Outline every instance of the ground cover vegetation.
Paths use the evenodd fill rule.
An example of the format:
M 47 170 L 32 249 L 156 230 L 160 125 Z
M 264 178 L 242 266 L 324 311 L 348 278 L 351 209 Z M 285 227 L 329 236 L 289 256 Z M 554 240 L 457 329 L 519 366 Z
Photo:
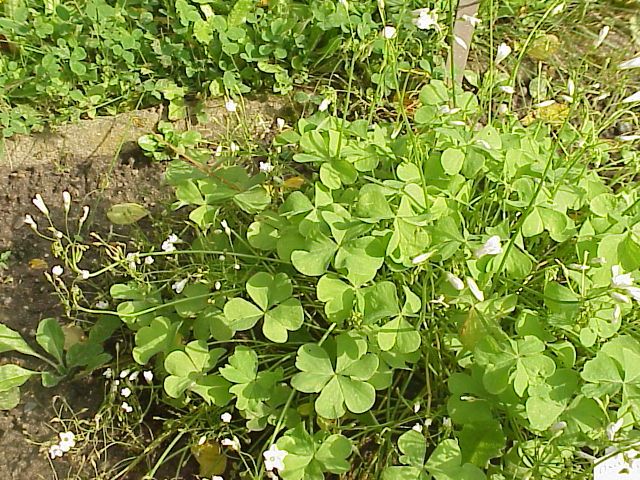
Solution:
M 579 34 L 587 39 L 575 61 L 556 64 L 564 22 L 579 20 L 585 25 L 602 12 L 587 2 L 550 3 L 486 2 L 475 19 L 484 65 L 466 72 L 463 86 L 452 86 L 445 64 L 451 44 L 455 4 L 388 1 L 260 2 L 46 2 L 44 7 L 4 0 L 5 53 L 2 58 L 3 124 L 8 135 L 39 127 L 44 120 L 71 118 L 165 101 L 170 120 L 187 116 L 187 105 L 208 96 L 224 96 L 227 111 L 242 118 L 242 95 L 268 88 L 292 96 L 305 107 L 305 116 L 277 120 L 273 140 L 264 145 L 245 138 L 214 146 L 195 131 L 179 131 L 168 121 L 138 140 L 143 153 L 166 167 L 165 179 L 175 190 L 175 202 L 161 215 L 134 204 L 115 205 L 108 214 L 114 224 L 131 224 L 131 238 L 114 242 L 87 229 L 87 209 L 64 197 L 64 223 L 53 222 L 46 200 L 36 196 L 27 225 L 49 239 L 60 264 L 46 274 L 70 317 L 85 335 L 74 338 L 57 319 L 42 320 L 33 346 L 6 327 L 1 327 L 0 350 L 33 355 L 51 367 L 41 372 L 9 364 L 0 367 L 0 401 L 7 409 L 19 403 L 19 388 L 31 377 L 51 386 L 80 371 L 105 375 L 108 387 L 101 413 L 102 426 L 71 423 L 49 449 L 51 457 L 83 454 L 99 429 L 107 443 L 127 441 L 136 458 L 115 466 L 108 478 L 120 478 L 151 459 L 145 474 L 151 479 L 163 465 L 175 465 L 176 479 L 188 458 L 194 457 L 204 478 L 356 478 L 461 480 L 627 478 L 639 475 L 640 347 L 637 304 L 640 300 L 640 197 L 636 184 L 639 166 L 636 80 L 630 76 L 640 65 L 633 52 L 606 46 L 621 25 L 613 22 Z M 151 442 L 134 433 L 154 415 L 167 421 Z M 630 27 L 631 46 L 637 20 L 623 4 L 616 19 Z M 85 268 L 87 252 L 100 252 L 104 266 L 90 271 Z M 154 215 L 147 230 L 135 223 Z

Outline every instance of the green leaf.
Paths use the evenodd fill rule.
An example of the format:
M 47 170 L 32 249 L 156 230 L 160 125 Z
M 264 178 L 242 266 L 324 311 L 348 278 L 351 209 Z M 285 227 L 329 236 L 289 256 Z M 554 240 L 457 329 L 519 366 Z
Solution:
M 296 250 L 291 255 L 291 260 L 294 266 L 297 270 L 305 275 L 312 276 L 319 276 L 326 273 L 327 268 L 337 249 L 337 245 L 324 235 L 317 235 L 308 240 L 308 251 Z
M 41 321 L 40 322 L 37 329 L 36 338 L 37 343 L 48 353 L 51 355 L 61 364 L 63 359 L 65 338 L 63 331 L 58 322 L 58 321 L 52 318 L 48 318 Z
M 8 390 L 0 392 L 0 410 L 9 410 L 15 408 L 19 404 L 20 400 L 20 391 L 19 387 L 15 387 Z
M 4 365 L 0 365 L 0 392 L 6 392 L 22 385 L 33 375 L 39 374 L 37 372 L 26 369 L 17 365 L 11 364 L 6 364 Z
M 224 313 L 227 326 L 234 331 L 238 331 L 247 330 L 253 328 L 263 315 L 262 311 L 252 303 L 240 298 L 233 298 L 226 303 L 224 307 Z
M 108 219 L 113 223 L 117 225 L 129 225 L 135 223 L 151 213 L 144 207 L 136 203 L 121 203 L 111 206 L 107 212 Z
M 437 480 L 485 480 L 486 476 L 478 467 L 468 463 L 462 463 L 462 458 L 460 448 L 455 439 L 448 439 L 441 442 L 432 453 L 426 465 L 427 471 Z
M 175 305 L 176 312 L 180 317 L 189 318 L 196 316 L 201 311 L 207 307 L 210 290 L 207 286 L 201 283 L 187 285 L 180 295 L 180 302 Z
M 276 343 L 283 343 L 287 341 L 288 335 L 288 331 L 294 331 L 299 329 L 302 325 L 304 321 L 304 310 L 299 300 L 293 298 L 289 298 L 267 312 L 264 317 L 263 332 L 266 337 Z
M 258 358 L 255 351 L 246 347 L 236 347 L 234 354 L 230 357 L 226 366 L 220 369 L 221 375 L 230 382 L 240 384 L 246 384 L 252 382 L 257 377 L 258 362 Z
M 420 347 L 421 341 L 420 333 L 408 322 L 400 315 L 380 328 L 377 334 L 377 340 L 381 350 L 386 351 L 394 349 L 401 353 L 410 353 L 415 351 Z
M 464 151 L 454 148 L 448 148 L 442 153 L 441 160 L 441 164 L 446 174 L 450 175 L 454 175 L 460 172 L 464 163 L 465 155 Z
M 395 284 L 387 281 L 376 283 L 374 286 L 365 288 L 358 292 L 358 305 L 363 313 L 364 323 L 369 325 L 375 323 L 382 318 L 394 316 L 400 313 L 398 298 Z
M 292 296 L 293 288 L 290 279 L 285 273 L 279 273 L 274 276 L 264 272 L 259 272 L 251 277 L 246 284 L 247 291 L 252 300 L 264 311 L 273 306 L 278 304 Z
M 414 430 L 409 430 L 401 435 L 398 439 L 398 447 L 402 454 L 399 460 L 405 465 L 413 466 L 422 470 L 424 464 L 426 452 L 426 444 L 424 435 Z
M 292 387 L 299 391 L 306 393 L 319 393 L 333 375 L 335 374 L 328 353 L 321 347 L 314 344 L 305 344 L 298 349 L 295 366 L 304 374 L 298 374 L 294 375 L 291 381 Z
M 365 184 L 360 190 L 358 200 L 356 206 L 356 215 L 366 222 L 370 222 L 375 223 L 385 219 L 392 219 L 394 215 L 385 196 L 381 187 L 374 184 Z
M 477 422 L 465 424 L 462 430 L 458 435 L 458 439 L 461 451 L 461 462 L 465 463 L 469 462 L 481 468 L 486 468 L 487 464 L 492 458 L 500 456 L 505 445 L 506 438 L 502 430 L 501 424 L 495 420 L 490 422 Z
M 251 214 L 256 214 L 267 208 L 271 202 L 271 197 L 262 185 L 255 185 L 254 187 L 244 192 L 238 194 L 233 197 L 233 201 L 245 212 Z
M 36 355 L 36 353 L 22 338 L 19 333 L 9 328 L 0 322 L 0 353 L 14 350 L 20 353 L 31 355 Z
M 325 302 L 324 310 L 329 321 L 336 323 L 339 325 L 346 319 L 350 317 L 353 311 L 353 306 L 355 298 L 355 292 L 352 287 L 343 282 L 333 275 L 324 275 L 318 282 L 316 289 L 317 297 L 320 301 Z
M 141 329 L 136 333 L 135 338 L 136 347 L 134 347 L 132 352 L 134 360 L 138 363 L 142 365 L 146 364 L 156 353 L 167 352 L 177 343 L 176 335 L 178 330 L 182 323 L 181 321 L 173 321 L 169 318 L 165 317 L 157 317 L 152 320 L 150 325 Z

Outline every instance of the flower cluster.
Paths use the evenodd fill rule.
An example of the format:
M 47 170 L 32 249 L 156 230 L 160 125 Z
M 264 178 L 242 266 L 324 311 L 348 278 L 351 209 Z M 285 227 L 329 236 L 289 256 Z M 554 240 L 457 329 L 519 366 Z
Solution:
M 76 444 L 75 440 L 75 436 L 73 432 L 68 431 L 64 432 L 60 432 L 59 435 L 60 440 L 59 443 L 53 445 L 49 448 L 49 452 L 50 458 L 62 457 L 64 453 L 69 452 Z

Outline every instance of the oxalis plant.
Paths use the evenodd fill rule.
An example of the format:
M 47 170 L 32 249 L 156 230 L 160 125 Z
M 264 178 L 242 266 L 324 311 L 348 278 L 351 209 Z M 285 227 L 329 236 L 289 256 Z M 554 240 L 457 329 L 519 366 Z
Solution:
M 420 105 L 402 126 L 345 120 L 320 112 L 279 133 L 261 166 L 213 161 L 194 132 L 178 133 L 164 125 L 159 135 L 142 137 L 139 144 L 154 158 L 168 161 L 166 180 L 175 188 L 176 208 L 189 214 L 184 229 L 167 233 L 161 246 L 132 251 L 101 242 L 113 261 L 105 270 L 118 275 L 101 310 L 80 295 L 71 310 L 116 318 L 132 337 L 131 357 L 137 369 L 153 370 L 155 399 L 172 408 L 182 426 L 170 448 L 187 435 L 202 475 L 250 478 L 317 479 L 348 473 L 354 478 L 469 480 L 588 478 L 612 471 L 610 458 L 631 470 L 638 434 L 634 427 L 640 413 L 640 347 L 636 327 L 640 287 L 635 284 L 640 261 L 638 192 L 633 186 L 588 166 L 607 160 L 607 146 L 594 141 L 594 125 L 551 127 L 538 120 L 525 127 L 509 116 L 483 124 L 476 96 L 434 79 L 420 91 Z M 1 385 L 9 385 L 7 365 Z

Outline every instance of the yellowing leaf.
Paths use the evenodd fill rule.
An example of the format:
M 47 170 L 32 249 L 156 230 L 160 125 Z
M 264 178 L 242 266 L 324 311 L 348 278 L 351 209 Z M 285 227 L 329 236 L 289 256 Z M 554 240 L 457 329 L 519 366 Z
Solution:
M 558 103 L 554 103 L 554 104 L 547 106 L 539 108 L 536 115 L 538 118 L 554 126 L 562 126 L 566 120 L 568 116 L 569 112 L 569 106 L 565 104 Z
M 532 41 L 530 46 L 527 51 L 527 55 L 534 60 L 543 61 L 548 60 L 551 56 L 557 52 L 560 46 L 560 41 L 558 37 L 552 34 L 547 34 L 536 38 Z
M 66 325 L 62 327 L 64 338 L 64 350 L 67 350 L 74 345 L 80 343 L 86 339 L 82 328 L 76 325 Z
M 468 313 L 460 329 L 460 339 L 462 344 L 469 350 L 473 350 L 475 346 L 487 333 L 477 312 L 472 309 Z
M 114 205 L 108 210 L 107 215 L 108 219 L 113 223 L 119 225 L 126 225 L 133 224 L 151 213 L 144 207 L 136 203 L 122 203 Z
M 298 176 L 294 176 L 296 177 L 291 177 L 285 180 L 284 179 L 283 186 L 286 188 L 295 190 L 300 189 L 305 182 L 305 178 Z
M 200 445 L 195 445 L 191 447 L 191 451 L 200 466 L 199 477 L 211 477 L 215 475 L 222 475 L 226 468 L 226 464 L 227 460 L 225 455 L 221 451 L 220 445 L 211 441 L 207 441 Z
M 44 259 L 38 258 L 34 258 L 30 260 L 29 260 L 28 264 L 30 269 L 37 270 L 44 270 L 48 269 L 48 264 Z

